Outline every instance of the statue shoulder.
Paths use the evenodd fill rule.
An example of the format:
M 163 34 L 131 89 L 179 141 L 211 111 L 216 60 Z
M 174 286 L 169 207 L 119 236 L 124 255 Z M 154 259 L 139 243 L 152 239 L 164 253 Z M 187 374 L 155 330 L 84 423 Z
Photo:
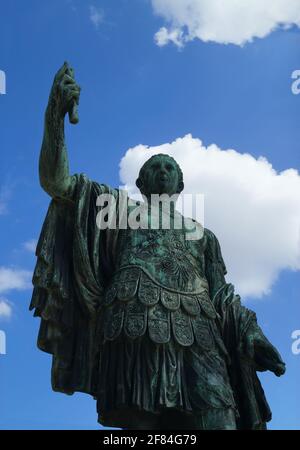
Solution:
M 222 256 L 221 247 L 219 242 L 215 234 L 210 230 L 206 228 L 204 230 L 205 247 L 205 251 L 206 259 L 210 260 L 212 262 L 216 262 L 221 264 L 226 275 L 227 270 Z
M 72 190 L 75 194 L 75 190 L 80 191 L 84 188 L 90 188 L 94 193 L 98 195 L 104 194 L 113 195 L 116 199 L 119 194 L 119 189 L 111 187 L 110 185 L 93 180 L 84 173 L 81 173 L 72 175 Z
M 206 228 L 204 228 L 204 236 L 206 248 L 212 247 L 216 245 L 219 245 L 218 240 L 216 236 L 210 229 Z

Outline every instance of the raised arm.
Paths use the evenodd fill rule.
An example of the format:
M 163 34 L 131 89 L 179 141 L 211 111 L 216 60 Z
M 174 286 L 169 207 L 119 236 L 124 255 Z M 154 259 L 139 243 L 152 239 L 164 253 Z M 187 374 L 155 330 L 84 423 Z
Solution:
M 40 183 L 43 189 L 53 198 L 71 198 L 74 185 L 72 176 L 70 176 L 69 167 L 64 131 L 64 121 L 67 111 L 71 114 L 74 107 L 74 101 L 77 105 L 79 101 L 80 89 L 74 80 L 73 71 L 66 62 L 56 74 L 50 94 L 45 116 L 44 134 L 39 163 L 39 171 Z

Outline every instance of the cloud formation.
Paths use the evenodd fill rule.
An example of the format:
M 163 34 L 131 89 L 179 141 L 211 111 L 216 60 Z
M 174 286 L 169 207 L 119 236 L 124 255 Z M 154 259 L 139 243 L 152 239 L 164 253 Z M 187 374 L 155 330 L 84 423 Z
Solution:
M 23 290 L 30 289 L 32 286 L 31 282 L 32 274 L 30 271 L 23 270 L 12 268 L 5 267 L 1 266 L 0 269 L 0 294 L 9 292 L 15 290 Z M 11 317 L 13 304 L 7 299 L 3 297 L 0 297 L 0 319 L 8 319 Z
M 289 169 L 282 172 L 276 172 L 265 158 L 255 158 L 249 154 L 242 154 L 232 149 L 222 150 L 215 144 L 205 147 L 200 140 L 187 135 L 172 142 L 153 147 L 139 145 L 128 150 L 120 163 L 120 179 L 131 195 L 135 195 L 137 191 L 135 183 L 141 165 L 152 155 L 158 153 L 167 153 L 175 158 L 183 169 L 186 193 L 202 193 L 205 197 L 205 226 L 213 231 L 219 239 L 228 272 L 227 280 L 235 284 L 237 292 L 246 297 L 259 297 L 269 293 L 280 272 L 285 269 L 300 270 L 300 174 L 294 169 Z
M 32 287 L 31 282 L 32 272 L 29 271 L 5 267 L 1 266 L 0 269 L 0 293 L 7 292 L 13 290 L 21 290 L 28 289 Z
M 287 29 L 294 25 L 300 27 L 300 0 L 228 0 L 224 1 L 216 0 L 152 0 L 153 11 L 165 20 L 167 26 L 161 28 L 155 35 L 155 41 L 158 46 L 164 46 L 171 42 L 180 47 L 192 40 L 199 39 L 204 42 L 214 42 L 222 44 L 228 44 L 243 45 L 247 42 L 251 42 L 255 38 L 264 38 L 277 28 Z
M 89 7 L 89 11 L 90 15 L 89 16 L 91 21 L 95 27 L 97 30 L 102 23 L 103 23 L 104 17 L 104 13 L 102 9 L 94 6 L 95 5 L 90 5 Z
M 10 303 L 7 299 L 3 298 L 0 298 L 0 319 L 8 319 L 11 317 L 12 311 L 12 307 Z
M 37 244 L 37 240 L 35 239 L 31 239 L 23 243 L 23 248 L 28 251 L 34 253 L 35 253 Z

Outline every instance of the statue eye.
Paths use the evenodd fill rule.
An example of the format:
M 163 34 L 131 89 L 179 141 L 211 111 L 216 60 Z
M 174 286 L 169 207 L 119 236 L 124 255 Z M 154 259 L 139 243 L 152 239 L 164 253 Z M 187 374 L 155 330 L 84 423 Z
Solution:
M 167 164 L 166 168 L 168 171 L 172 171 L 173 170 L 173 166 L 171 164 Z

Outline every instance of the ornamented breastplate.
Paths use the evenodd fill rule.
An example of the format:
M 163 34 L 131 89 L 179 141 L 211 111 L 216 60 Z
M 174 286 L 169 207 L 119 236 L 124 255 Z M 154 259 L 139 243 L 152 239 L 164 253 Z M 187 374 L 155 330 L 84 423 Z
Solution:
M 140 338 L 147 333 L 150 339 L 157 344 L 165 344 L 173 338 L 181 346 L 190 346 L 195 342 L 202 351 L 212 350 L 216 345 L 226 354 L 214 320 L 217 316 L 216 312 L 209 297 L 208 291 L 205 287 L 197 293 L 186 293 L 168 288 L 158 283 L 143 269 L 137 266 L 128 266 L 115 273 L 106 291 L 104 299 L 103 330 L 104 340 L 114 341 L 123 334 L 125 338 L 134 339 Z
M 207 289 L 207 282 L 204 274 L 205 270 L 204 253 L 204 239 L 193 241 L 187 240 L 183 230 L 144 230 L 140 229 L 136 230 L 129 229 L 119 231 L 119 246 L 118 251 L 117 270 L 129 265 L 138 265 L 151 275 L 154 280 L 163 285 L 172 289 L 187 292 L 197 292 L 202 291 L 205 286 Z
M 118 267 L 106 291 L 104 301 L 103 331 L 105 340 L 115 340 L 123 333 L 127 338 L 136 339 L 142 336 L 147 332 L 150 339 L 157 344 L 167 343 L 172 337 L 180 346 L 191 346 L 195 341 L 202 350 L 211 350 L 220 339 L 215 321 L 217 315 L 209 296 L 208 284 L 203 274 L 204 270 L 202 263 L 200 248 L 194 249 L 190 246 L 185 244 L 180 234 L 169 230 L 127 230 L 126 234 L 120 242 Z

